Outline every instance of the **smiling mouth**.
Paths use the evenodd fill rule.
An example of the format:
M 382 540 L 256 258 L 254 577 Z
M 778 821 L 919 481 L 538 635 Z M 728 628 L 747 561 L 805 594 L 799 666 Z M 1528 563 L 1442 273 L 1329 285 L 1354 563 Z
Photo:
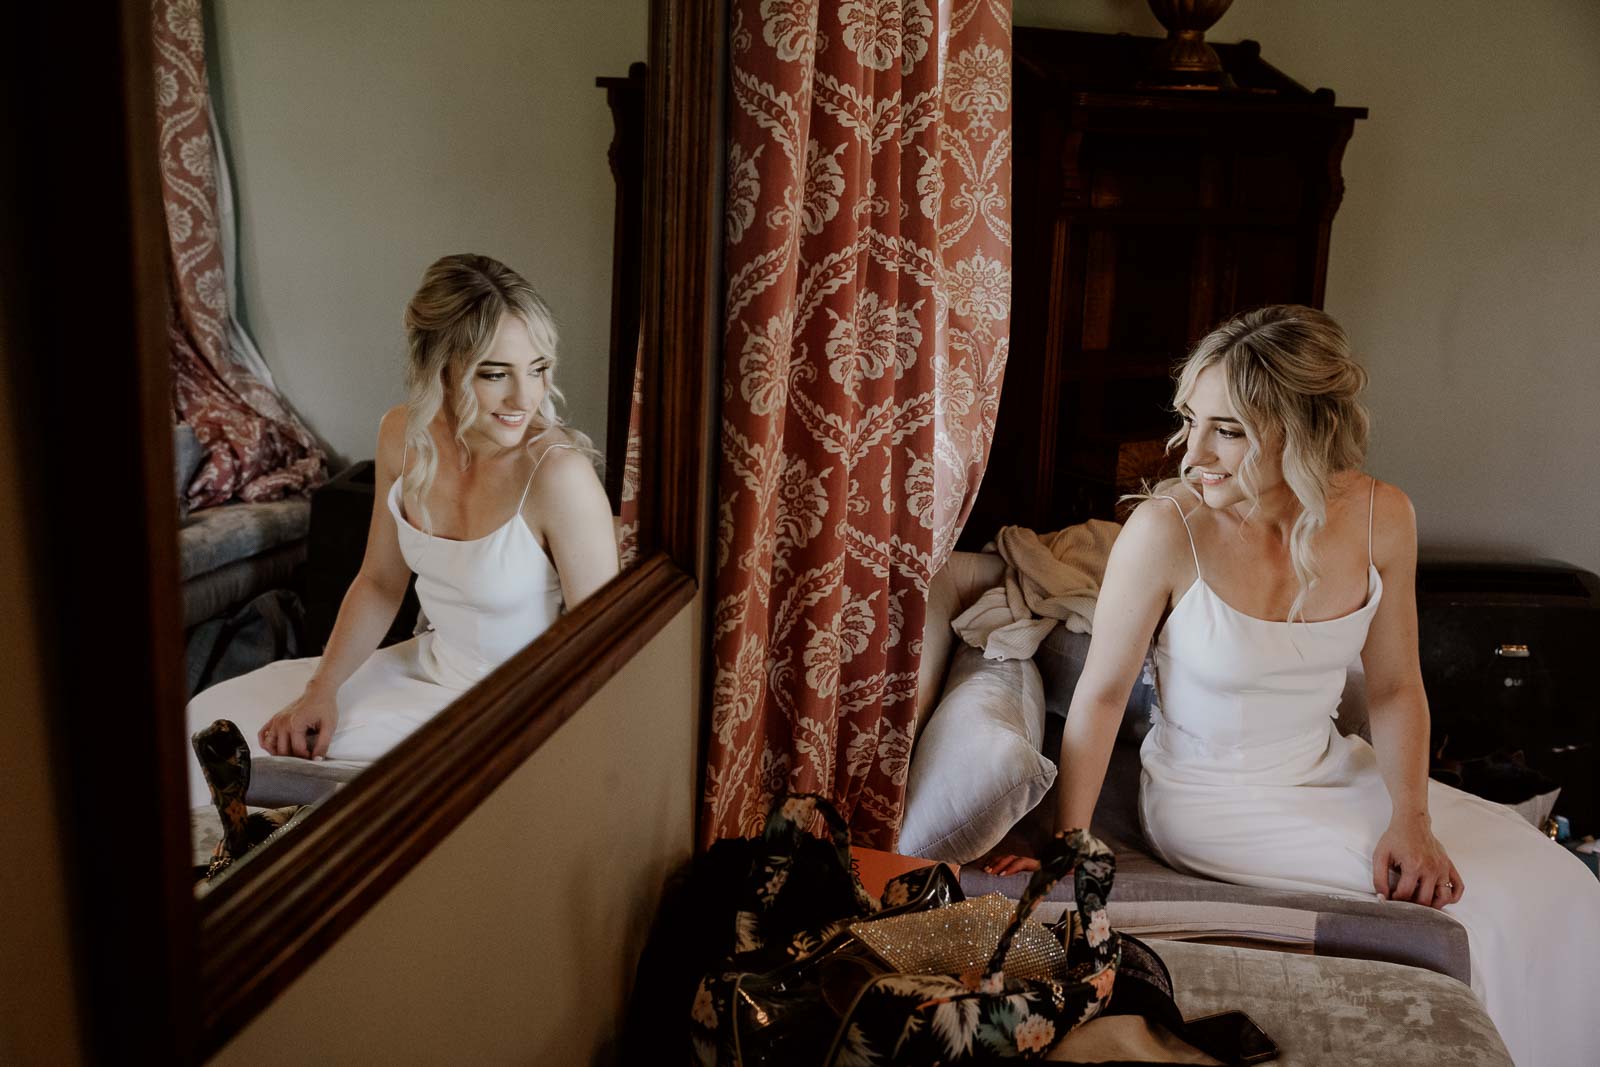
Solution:
M 1203 470 L 1195 472 L 1198 480 L 1204 485 L 1214 486 L 1219 485 L 1231 477 L 1231 475 L 1208 472 Z
M 520 427 L 525 422 L 527 417 L 526 413 L 509 414 L 496 412 L 492 414 L 493 418 L 505 425 L 509 427 Z

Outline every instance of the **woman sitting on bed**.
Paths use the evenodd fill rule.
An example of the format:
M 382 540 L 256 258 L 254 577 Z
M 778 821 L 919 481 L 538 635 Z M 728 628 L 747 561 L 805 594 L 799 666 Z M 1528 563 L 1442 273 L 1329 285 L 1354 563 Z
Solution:
M 219 718 L 232 719 L 260 754 L 373 762 L 547 628 L 562 611 L 584 600 L 619 571 L 609 503 L 593 466 L 588 438 L 562 423 L 555 408 L 556 331 L 546 306 L 519 274 L 485 255 L 453 255 L 432 264 L 406 310 L 409 401 L 385 413 L 378 430 L 374 503 L 364 560 L 343 601 L 323 657 L 278 662 L 206 690 L 189 703 L 188 721 L 191 734 Z M 429 629 L 413 639 L 380 650 L 377 646 L 395 618 L 412 572 Z M 207 787 L 191 755 L 191 804 L 206 804 Z
M 1184 473 L 1138 506 L 1113 546 L 1096 609 L 1091 647 L 1067 717 L 1060 759 L 1060 828 L 1090 825 L 1125 702 L 1152 642 L 1160 709 L 1142 746 L 1141 822 L 1150 844 L 1171 866 L 1211 878 L 1268 888 L 1377 896 L 1446 910 L 1468 930 L 1473 986 L 1519 1065 L 1594 1062 L 1590 1004 L 1600 984 L 1600 885 L 1582 864 L 1508 809 L 1428 779 L 1429 714 L 1420 674 L 1415 599 L 1416 529 L 1407 495 L 1361 472 L 1369 420 L 1357 397 L 1366 380 L 1336 322 L 1312 308 L 1279 305 L 1239 315 L 1205 337 L 1181 369 L 1176 395 Z M 1333 725 L 1347 666 L 1359 653 L 1366 673 L 1372 743 L 1339 733 Z M 989 866 L 999 873 L 1030 869 L 1036 861 L 1002 856 Z

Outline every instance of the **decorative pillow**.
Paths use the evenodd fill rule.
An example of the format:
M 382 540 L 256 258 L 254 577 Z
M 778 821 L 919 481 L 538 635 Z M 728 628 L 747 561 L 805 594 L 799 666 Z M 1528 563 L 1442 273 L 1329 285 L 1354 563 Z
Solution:
M 903 854 L 961 863 L 977 858 L 997 844 L 1019 819 L 1038 804 L 1056 777 L 1056 766 L 1039 752 L 1044 738 L 1045 698 L 1039 669 L 1029 660 L 985 660 L 981 650 L 962 644 L 954 654 L 941 700 L 917 742 L 908 778 L 905 815 L 897 848 Z
M 916 708 L 917 737 L 919 738 L 941 695 L 940 684 L 947 670 L 954 647 L 963 643 L 955 634 L 951 622 L 987 590 L 1004 582 L 1005 563 L 998 554 L 955 551 L 929 583 L 927 609 L 922 640 L 923 644 L 922 658 L 919 666 Z
M 1034 657 L 1043 681 L 1045 703 L 1048 712 L 1064 718 L 1067 714 L 1075 689 L 1084 667 L 1091 639 L 1091 634 L 1070 632 L 1065 625 L 1058 624 L 1041 644 Z M 1130 694 L 1118 736 L 1118 740 L 1140 742 L 1149 730 L 1151 713 L 1156 701 L 1154 685 L 1147 669 L 1142 671 Z

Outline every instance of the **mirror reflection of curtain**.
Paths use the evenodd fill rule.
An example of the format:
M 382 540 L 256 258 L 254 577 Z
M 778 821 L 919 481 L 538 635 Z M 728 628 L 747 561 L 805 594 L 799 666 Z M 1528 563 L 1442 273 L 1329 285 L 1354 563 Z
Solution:
M 631 398 L 626 435 L 625 455 L 620 486 L 620 498 L 618 528 L 618 544 L 619 566 L 624 569 L 639 561 L 639 531 L 638 498 L 641 478 L 642 426 L 642 340 L 635 356 Z
M 846 813 L 859 843 L 892 847 L 898 831 L 914 730 L 914 705 L 928 581 L 947 557 L 977 492 L 993 433 L 1007 351 L 1010 309 L 1010 0 L 734 0 L 726 221 L 726 321 L 713 648 L 715 676 L 702 831 L 705 840 L 759 830 L 772 795 L 788 790 L 822 791 Z
M 172 312 L 169 322 L 176 419 L 192 426 L 207 456 L 188 488 L 188 506 L 198 509 L 237 498 L 257 503 L 308 490 L 325 479 L 325 458 L 314 437 L 276 392 L 269 371 L 233 315 L 233 279 L 223 230 L 233 222 L 218 211 L 228 175 L 212 125 L 205 61 L 205 41 L 199 0 L 154 0 L 152 9 L 155 80 L 162 190 L 168 231 Z
M 613 235 L 612 301 L 604 485 L 616 511 L 619 564 L 624 570 L 639 560 L 639 503 L 642 418 L 643 345 L 640 324 L 642 305 L 641 251 L 643 219 L 647 68 L 643 62 L 631 63 L 627 77 L 598 77 L 595 84 L 605 90 L 615 129 L 607 155 L 616 188 Z
M 598 77 L 595 84 L 604 90 L 613 121 L 613 138 L 608 148 L 608 160 L 616 188 L 613 228 L 612 297 L 606 431 L 604 441 L 607 462 L 604 477 L 607 494 L 621 515 L 626 467 L 616 458 L 625 454 L 637 429 L 634 419 L 638 412 L 638 353 L 643 292 L 641 271 L 646 125 L 647 66 L 640 61 L 630 65 L 627 77 Z

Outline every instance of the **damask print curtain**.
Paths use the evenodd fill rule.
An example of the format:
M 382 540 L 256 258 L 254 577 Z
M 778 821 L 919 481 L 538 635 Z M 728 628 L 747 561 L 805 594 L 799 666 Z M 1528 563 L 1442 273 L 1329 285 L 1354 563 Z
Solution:
M 619 567 L 626 568 L 637 562 L 640 554 L 639 535 L 639 492 L 641 485 L 643 382 L 642 340 L 636 354 L 628 425 L 617 524 Z M 616 461 L 609 456 L 607 461 Z
M 271 500 L 312 487 L 323 479 L 326 461 L 314 438 L 269 383 L 271 378 L 231 314 L 231 290 L 218 211 L 219 184 L 223 179 L 211 120 L 200 0 L 153 0 L 156 99 L 162 187 L 168 232 L 172 310 L 169 320 L 176 418 L 191 425 L 208 457 L 187 490 L 189 507 L 198 509 L 237 498 L 249 501 Z
M 712 726 L 701 826 L 704 840 L 759 830 L 770 797 L 787 789 L 824 792 L 848 815 L 857 842 L 889 848 L 897 837 L 912 742 L 914 700 L 929 579 L 945 561 L 976 496 L 993 433 L 1008 345 L 1010 297 L 1010 1 L 996 0 L 734 0 L 726 232 L 726 366 L 722 390 Z

